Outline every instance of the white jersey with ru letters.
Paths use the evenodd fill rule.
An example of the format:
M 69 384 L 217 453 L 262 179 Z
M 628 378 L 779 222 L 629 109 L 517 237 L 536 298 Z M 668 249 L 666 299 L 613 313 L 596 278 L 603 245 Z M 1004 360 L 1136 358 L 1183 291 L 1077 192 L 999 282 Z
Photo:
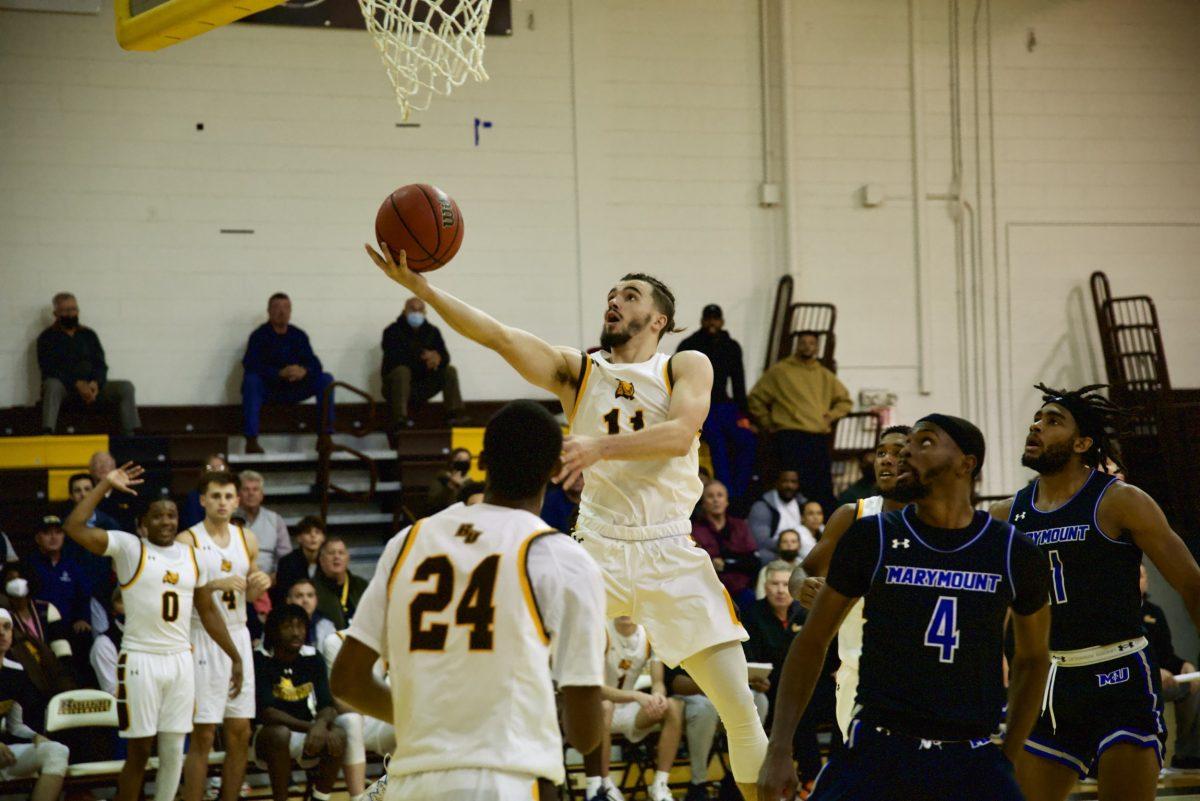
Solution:
M 605 658 L 605 684 L 611 688 L 633 690 L 639 677 L 652 657 L 651 645 L 645 627 L 639 624 L 631 635 L 623 635 L 617 630 L 615 621 L 609 621 L 606 628 L 608 637 Z
M 358 615 L 348 634 L 370 644 L 378 631 L 383 635 L 379 652 L 387 657 L 396 731 L 403 732 L 389 763 L 389 774 L 394 780 L 415 773 L 471 768 L 511 772 L 563 782 L 562 744 L 552 684 L 550 627 L 543 622 L 528 567 L 530 546 L 542 538 L 559 538 L 570 559 L 586 561 L 587 576 L 598 585 L 600 574 L 579 545 L 551 529 L 533 513 L 486 504 L 447 510 L 418 522 L 389 545 L 359 608 L 365 614 L 360 636 Z M 586 588 L 593 596 L 598 685 L 602 610 L 598 586 Z M 375 621 L 380 585 L 387 582 L 383 620 Z
M 679 534 L 690 531 L 689 519 L 702 492 L 702 484 L 698 474 L 699 433 L 687 455 L 657 460 L 602 460 L 584 470 L 585 483 L 580 506 L 580 517 L 585 528 L 590 519 L 609 526 L 637 528 L 682 522 Z M 604 436 L 636 431 L 667 420 L 672 392 L 671 355 L 658 353 L 643 363 L 612 363 L 607 351 L 586 355 L 575 406 L 570 417 L 570 428 L 573 435 Z
M 228 525 L 229 541 L 224 547 L 219 546 L 206 529 L 203 521 L 187 529 L 194 539 L 199 558 L 205 565 L 211 581 L 233 576 L 247 577 L 251 568 L 249 549 L 244 528 L 232 524 Z M 229 629 L 245 626 L 247 621 L 247 608 L 245 592 L 213 590 L 214 601 Z M 201 631 L 199 616 L 195 613 L 194 622 L 197 629 Z
M 158 546 L 124 531 L 108 531 L 108 543 L 105 554 L 113 559 L 115 571 L 121 588 L 126 618 L 121 650 L 157 654 L 174 654 L 191 651 L 190 633 L 195 589 L 208 583 L 207 571 L 191 546 L 176 542 L 166 546 Z

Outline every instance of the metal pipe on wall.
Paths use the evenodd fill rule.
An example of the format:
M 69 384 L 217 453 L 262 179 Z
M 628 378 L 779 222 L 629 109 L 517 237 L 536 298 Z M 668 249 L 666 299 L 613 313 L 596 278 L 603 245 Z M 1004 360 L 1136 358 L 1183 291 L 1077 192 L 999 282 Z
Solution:
M 933 331 L 932 308 L 933 279 L 925 262 L 924 204 L 926 195 L 925 176 L 923 89 L 918 46 L 919 12 L 919 0 L 908 0 L 909 24 L 910 115 L 912 148 L 913 259 L 916 276 L 917 324 L 918 328 L 918 390 L 923 396 L 933 393 L 932 357 L 933 353 Z

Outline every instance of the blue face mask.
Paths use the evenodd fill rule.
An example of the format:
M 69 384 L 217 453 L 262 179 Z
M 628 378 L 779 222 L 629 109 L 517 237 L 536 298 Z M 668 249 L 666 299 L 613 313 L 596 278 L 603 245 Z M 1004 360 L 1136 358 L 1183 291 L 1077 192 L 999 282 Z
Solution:
M 419 312 L 410 312 L 405 315 L 407 323 L 413 328 L 419 328 L 425 323 L 425 315 Z

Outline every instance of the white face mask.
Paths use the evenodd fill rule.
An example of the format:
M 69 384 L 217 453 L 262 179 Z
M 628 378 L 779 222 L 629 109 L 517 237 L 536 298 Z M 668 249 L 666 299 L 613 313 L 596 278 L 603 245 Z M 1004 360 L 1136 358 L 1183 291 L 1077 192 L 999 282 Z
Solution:
M 26 579 L 22 578 L 13 578 L 5 586 L 6 595 L 16 598 L 25 598 L 28 594 L 28 583 Z

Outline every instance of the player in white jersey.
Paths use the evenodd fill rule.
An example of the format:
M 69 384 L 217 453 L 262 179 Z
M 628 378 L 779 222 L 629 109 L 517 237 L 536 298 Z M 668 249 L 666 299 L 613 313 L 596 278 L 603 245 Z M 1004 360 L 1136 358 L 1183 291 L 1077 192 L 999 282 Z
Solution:
M 396 730 L 390 721 L 386 722 L 354 711 L 342 702 L 335 700 L 340 713 L 334 722 L 346 732 L 346 742 L 343 761 L 343 771 L 350 801 L 362 801 L 366 784 L 366 755 L 368 751 L 382 755 L 390 755 L 396 746 Z M 328 633 L 319 644 L 321 654 L 330 673 L 345 641 L 346 634 L 345 630 Z M 386 669 L 383 659 L 379 659 L 371 668 L 375 678 L 386 683 Z
M 243 661 L 207 588 L 210 576 L 191 546 L 176 541 L 179 515 L 173 500 L 153 499 L 139 520 L 144 539 L 126 532 L 97 529 L 86 524 L 99 502 L 113 489 L 134 495 L 143 469 L 131 463 L 109 473 L 73 510 L 63 526 L 70 537 L 93 554 L 111 557 L 122 592 L 126 621 L 117 667 L 119 735 L 127 740 L 128 755 L 118 780 L 117 800 L 141 799 L 146 765 L 157 733 L 159 765 L 156 777 L 155 801 L 173 801 L 179 783 L 185 735 L 193 730 L 192 714 L 196 699 L 189 632 L 194 605 L 202 625 L 232 662 L 229 684 L 220 691 L 235 697 L 242 686 Z
M 558 466 L 563 434 L 547 410 L 529 400 L 507 404 L 487 424 L 480 461 L 489 474 L 484 503 L 447 510 L 424 519 L 391 538 L 360 603 L 330 678 L 334 695 L 365 714 L 393 722 L 399 736 L 388 767 L 385 801 L 507 801 L 555 798 L 554 786 L 564 781 L 563 749 L 553 685 L 560 689 L 566 740 L 585 754 L 597 746 L 603 731 L 600 689 L 603 682 L 604 602 L 598 567 L 575 540 L 548 527 L 538 516 L 546 483 Z M 390 687 L 371 671 L 381 654 L 387 659 Z
M 876 484 L 881 494 L 843 505 L 834 512 L 818 543 L 793 573 L 790 584 L 791 593 L 809 609 L 824 580 L 833 553 L 842 536 L 857 519 L 900 509 L 905 504 L 890 498 L 897 484 L 897 463 L 910 431 L 910 426 L 896 425 L 882 431 L 877 442 L 874 461 Z M 863 603 L 860 598 L 851 607 L 838 630 L 838 652 L 841 663 L 836 676 L 836 712 L 838 725 L 844 739 L 849 737 L 849 726 L 853 718 L 858 682 L 858 667 L 861 654 L 864 619 L 862 611 Z
M 194 548 L 210 577 L 211 595 L 245 664 L 253 664 L 251 639 L 247 626 L 247 602 L 253 602 L 270 587 L 270 578 L 256 567 L 258 544 L 253 530 L 229 523 L 238 505 L 240 482 L 235 474 L 225 471 L 205 471 L 197 488 L 206 518 L 178 536 L 179 541 Z M 232 663 L 203 628 L 193 624 L 191 638 L 196 687 L 195 727 L 190 741 L 184 769 L 184 801 L 201 801 L 207 782 L 208 758 L 214 743 L 216 724 L 222 724 L 222 739 L 226 757 L 222 765 L 220 801 L 237 801 L 245 773 L 256 700 L 254 670 L 248 671 L 239 694 L 229 699 L 221 690 L 227 683 Z
M 714 371 L 706 356 L 689 350 L 670 357 L 656 352 L 661 337 L 674 329 L 674 296 L 661 281 L 641 273 L 626 274 L 608 293 L 599 353 L 587 355 L 574 348 L 552 346 L 528 332 L 506 325 L 430 284 L 424 275 L 409 271 L 402 253 L 399 263 L 367 246 L 371 258 L 388 277 L 412 291 L 459 333 L 501 354 L 529 383 L 556 394 L 571 422 L 571 436 L 564 441 L 563 470 L 556 480 L 570 484 L 582 471 L 585 481 L 576 534 L 603 570 L 609 617 L 628 615 L 647 629 L 665 665 L 682 664 L 718 710 L 726 728 L 733 774 L 746 799 L 755 799 L 757 774 L 768 744 L 746 679 L 746 660 L 739 642 L 748 638 L 707 554 L 690 540 L 690 516 L 703 488 L 698 478 L 698 434 L 708 413 Z
M 626 615 L 608 622 L 605 658 L 605 685 L 602 691 L 607 730 L 616 732 L 635 744 L 654 731 L 662 730 L 657 746 L 655 778 L 649 790 L 650 801 L 669 801 L 672 797 L 668 782 L 671 767 L 674 762 L 683 733 L 684 704 L 680 698 L 668 698 L 662 662 L 655 657 L 646 629 Z M 608 799 L 618 801 L 622 796 L 609 777 L 611 742 L 607 735 L 597 750 L 584 755 L 586 778 L 585 799 Z M 648 665 L 650 670 L 650 692 L 639 691 L 636 684 Z

